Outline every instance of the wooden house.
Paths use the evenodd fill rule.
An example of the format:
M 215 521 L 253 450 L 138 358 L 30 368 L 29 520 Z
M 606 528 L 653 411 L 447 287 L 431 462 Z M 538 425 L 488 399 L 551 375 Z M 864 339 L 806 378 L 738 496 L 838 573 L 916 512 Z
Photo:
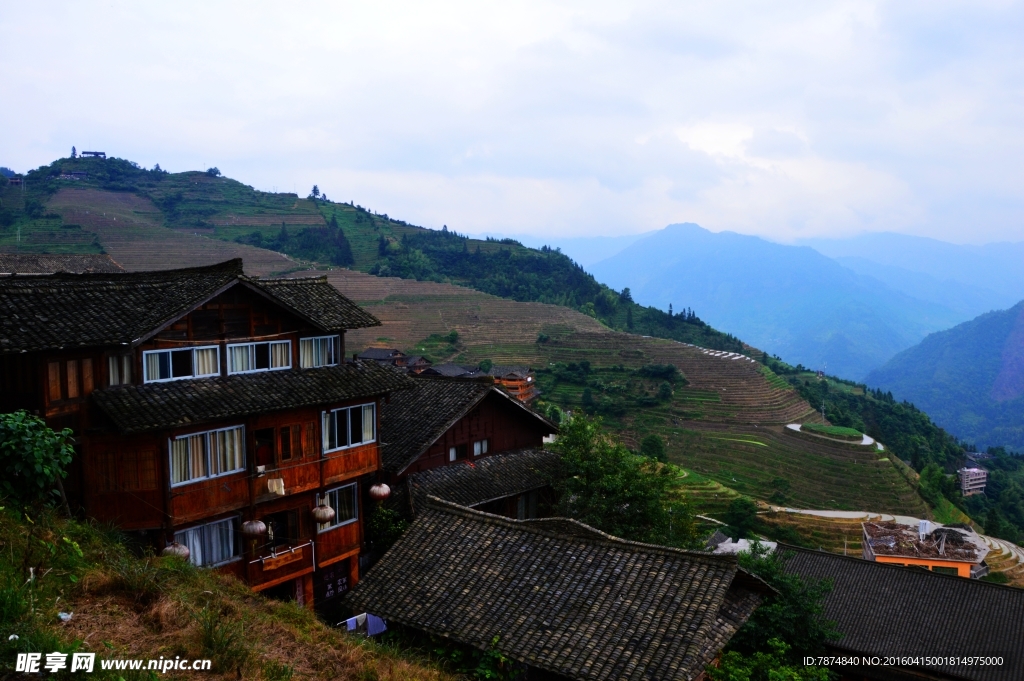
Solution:
M 378 325 L 378 321 L 339 293 L 323 278 L 264 280 L 244 276 L 240 259 L 207 267 L 144 273 L 95 273 L 0 277 L 0 411 L 25 409 L 43 416 L 51 428 L 72 428 L 77 454 L 66 485 L 70 500 L 88 516 L 133 532 L 159 549 L 174 544 L 188 548 L 190 561 L 237 575 L 255 589 L 313 604 L 315 583 L 319 600 L 334 599 L 357 581 L 365 492 L 380 466 L 378 435 L 380 406 L 392 391 L 409 388 L 412 382 L 401 373 L 373 362 L 345 362 L 345 330 Z
M 512 450 L 543 448 L 543 437 L 557 432 L 557 426 L 486 379 L 476 380 L 411 377 L 414 389 L 395 394 L 382 409 L 381 422 L 382 446 L 382 466 L 386 481 L 394 488 L 409 474 L 468 461 L 476 461 L 488 456 Z

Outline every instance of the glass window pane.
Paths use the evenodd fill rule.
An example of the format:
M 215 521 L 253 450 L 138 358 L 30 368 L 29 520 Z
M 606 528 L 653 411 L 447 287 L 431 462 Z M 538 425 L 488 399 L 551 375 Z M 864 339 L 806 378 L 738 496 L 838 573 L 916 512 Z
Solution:
M 118 385 L 122 384 L 120 375 L 121 363 L 121 358 L 117 357 L 108 357 L 108 385 Z
M 349 413 L 349 420 L 350 444 L 356 444 L 362 442 L 363 423 L 362 422 L 362 409 L 358 407 L 348 409 Z
M 300 368 L 310 368 L 314 366 L 313 361 L 313 349 L 314 343 L 313 339 L 300 339 Z
M 236 373 L 252 370 L 252 364 L 250 361 L 250 345 L 240 345 L 228 347 L 229 373 Z
M 290 342 L 275 342 L 270 344 L 271 353 L 270 364 L 270 368 L 288 368 L 291 364 L 291 357 Z
M 172 440 L 171 463 L 171 475 L 172 485 L 189 480 L 189 442 L 187 438 Z
M 202 348 L 195 350 L 195 376 L 202 376 L 219 374 L 218 357 L 218 352 L 216 348 Z
M 193 364 L 193 351 L 190 347 L 189 349 L 179 350 L 170 352 L 171 358 L 171 377 L 177 378 L 186 377 L 190 377 L 194 375 Z
M 254 366 L 255 369 L 265 370 L 270 368 L 270 351 L 268 343 L 259 343 L 253 344 Z
M 363 433 L 362 442 L 372 442 L 375 438 L 375 404 L 362 405 L 362 413 Z
M 170 377 L 169 364 L 169 352 L 150 352 L 145 354 L 144 371 L 144 379 L 148 382 Z
M 190 478 L 197 478 L 208 476 L 206 446 L 207 438 L 205 433 L 188 436 L 189 456 Z

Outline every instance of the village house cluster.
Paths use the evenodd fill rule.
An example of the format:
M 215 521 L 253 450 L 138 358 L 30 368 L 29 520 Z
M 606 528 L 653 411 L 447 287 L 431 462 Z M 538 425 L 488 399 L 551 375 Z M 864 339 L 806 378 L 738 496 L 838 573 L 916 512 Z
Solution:
M 261 279 L 244 275 L 241 260 L 181 270 L 127 273 L 104 257 L 43 256 L 0 264 L 0 411 L 29 410 L 53 427 L 73 430 L 76 455 L 64 488 L 70 505 L 86 516 L 118 526 L 155 550 L 234 575 L 259 592 L 333 614 L 363 612 L 482 649 L 495 644 L 535 679 L 697 679 L 773 589 L 740 567 L 735 556 L 625 542 L 573 520 L 546 516 L 553 503 L 558 457 L 542 446 L 559 428 L 529 406 L 536 393 L 528 367 L 436 365 L 389 348 L 347 353 L 345 332 L 381 324 L 321 278 Z M 899 528 L 865 524 L 865 550 L 875 562 L 798 550 L 786 565 L 798 574 L 837 580 L 825 610 L 847 633 L 834 649 L 852 654 L 892 654 L 903 650 L 935 655 L 922 634 L 935 625 L 960 654 L 1000 653 L 1024 665 L 1024 593 L 956 577 L 880 564 L 914 562 L 909 553 L 926 553 L 933 572 L 974 576 L 985 554 L 970 533 L 944 529 L 905 537 Z M 411 521 L 407 532 L 384 555 L 375 555 L 367 543 L 366 517 L 380 508 L 392 509 Z M 1016 678 L 1002 668 L 917 670 L 913 678 L 969 678 L 984 681 Z M 987 607 L 986 616 L 965 623 L 957 614 L 978 601 Z M 873 621 L 892 630 L 887 640 L 872 634 Z M 910 599 L 914 608 L 893 610 Z M 883 678 L 857 673 L 844 678 Z

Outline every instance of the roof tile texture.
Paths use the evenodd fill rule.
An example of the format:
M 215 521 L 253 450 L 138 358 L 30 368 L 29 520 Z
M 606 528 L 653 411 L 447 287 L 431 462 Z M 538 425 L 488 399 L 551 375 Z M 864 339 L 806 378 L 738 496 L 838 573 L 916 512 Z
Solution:
M 861 655 L 934 656 L 1003 656 L 1003 666 L 942 666 L 929 668 L 960 678 L 975 681 L 1020 681 L 1024 667 L 1024 590 L 981 582 L 976 580 L 938 574 L 919 569 L 881 564 L 856 558 L 787 547 L 794 554 L 787 562 L 787 569 L 805 577 L 833 579 L 834 589 L 825 599 L 825 617 L 836 621 L 844 637 L 832 644 L 836 648 Z
M 412 387 L 412 381 L 399 371 L 371 362 L 356 362 L 333 367 L 297 370 L 285 370 L 117 387 L 94 391 L 91 396 L 96 405 L 111 418 L 121 433 L 136 433 L 151 430 L 168 429 L 253 414 L 339 402 L 364 397 L 370 397 Z
M 126 345 L 136 342 L 166 323 L 182 316 L 218 292 L 235 283 L 245 283 L 303 316 L 315 326 L 331 332 L 377 325 L 378 321 L 328 284 L 325 277 L 296 280 L 260 280 L 247 277 L 242 273 L 242 261 L 237 259 L 211 266 L 154 272 L 58 274 L 44 276 L 0 277 L 0 353 L 83 347 Z
M 739 569 L 734 557 L 721 557 L 623 541 L 591 529 L 574 537 L 551 531 L 551 521 L 514 521 L 433 500 L 418 516 L 406 533 L 346 597 L 349 607 L 374 613 L 387 619 L 484 649 L 497 637 L 496 648 L 516 660 L 576 679 L 692 679 L 700 674 L 737 622 L 746 619 L 759 598 L 745 595 L 738 586 L 728 618 L 719 614 Z
M 522 449 L 485 457 L 480 459 L 432 469 L 411 475 L 407 480 L 414 511 L 425 506 L 427 497 L 433 496 L 464 506 L 471 507 L 490 501 L 541 488 L 549 484 L 557 473 L 558 457 L 554 452 L 535 449 Z

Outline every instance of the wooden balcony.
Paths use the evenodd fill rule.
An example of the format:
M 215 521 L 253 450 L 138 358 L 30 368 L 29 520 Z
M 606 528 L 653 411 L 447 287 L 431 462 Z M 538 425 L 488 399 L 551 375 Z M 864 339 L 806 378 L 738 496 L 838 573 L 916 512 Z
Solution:
M 244 470 L 238 473 L 176 486 L 171 489 L 171 511 L 176 525 L 211 517 L 221 513 L 244 507 L 249 503 L 248 475 Z
M 377 442 L 325 454 L 324 463 L 324 485 L 346 480 L 365 474 L 377 471 L 379 467 L 379 455 Z
M 294 547 L 279 547 L 273 552 L 266 552 L 254 559 L 248 558 L 245 570 L 245 579 L 252 589 L 257 591 L 311 573 L 313 569 L 313 560 L 314 550 L 311 542 L 307 541 Z

